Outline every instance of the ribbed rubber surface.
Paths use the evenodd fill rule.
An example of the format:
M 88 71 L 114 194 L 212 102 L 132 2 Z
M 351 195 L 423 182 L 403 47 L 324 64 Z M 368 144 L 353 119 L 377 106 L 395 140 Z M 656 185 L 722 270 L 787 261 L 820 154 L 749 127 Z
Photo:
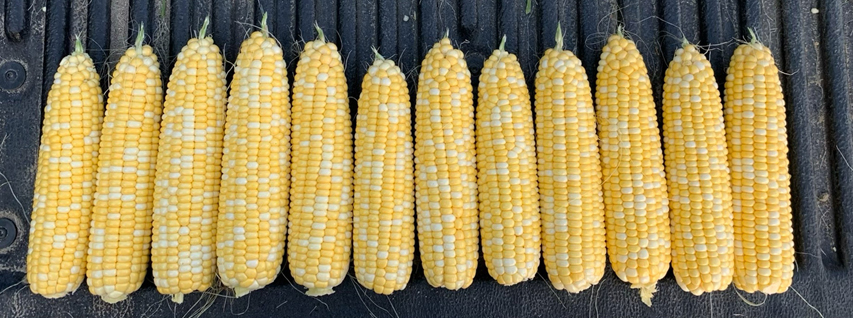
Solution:
M 290 317 L 529 317 L 820 317 L 849 317 L 853 302 L 853 169 L 853 1 L 844 0 L 660 0 L 653 4 L 646 0 L 533 0 L 529 14 L 524 0 L 221 0 L 50 0 L 0 0 L 0 72 L 8 61 L 21 62 L 28 75 L 23 85 L 6 89 L 6 79 L 0 79 L 0 218 L 10 218 L 18 230 L 15 242 L 0 251 L 0 317 L 133 317 L 182 316 L 200 309 L 207 299 L 214 301 L 202 317 L 264 317 L 272 315 Z M 413 95 L 419 59 L 446 30 L 466 55 L 475 80 L 484 61 L 504 33 L 508 35 L 506 49 L 517 54 L 530 83 L 540 54 L 554 43 L 553 34 L 558 20 L 567 34 L 565 44 L 582 59 L 593 84 L 598 56 L 607 36 L 621 22 L 630 38 L 636 41 L 649 70 L 658 103 L 665 67 L 683 37 L 708 49 L 708 55 L 722 87 L 729 56 L 751 26 L 774 54 L 780 68 L 787 102 L 797 258 L 793 288 L 783 295 L 737 294 L 732 286 L 726 291 L 696 297 L 679 289 L 670 273 L 660 284 L 650 309 L 641 303 L 637 294 L 608 271 L 601 284 L 576 296 L 552 290 L 541 269 L 537 279 L 511 287 L 501 287 L 488 276 L 482 263 L 473 286 L 457 293 L 429 287 L 417 260 L 409 287 L 387 298 L 363 289 L 350 277 L 332 295 L 316 299 L 302 295 L 302 288 L 291 285 L 287 268 L 274 284 L 240 299 L 189 294 L 183 305 L 176 306 L 156 292 L 149 276 L 144 288 L 120 304 L 108 305 L 91 296 L 84 285 L 74 296 L 49 301 L 30 293 L 26 285 L 14 285 L 24 276 L 27 229 L 43 100 L 61 57 L 69 52 L 74 34 L 82 37 L 106 84 L 110 62 L 115 62 L 134 36 L 139 22 L 144 23 L 164 67 L 171 67 L 177 53 L 209 14 L 212 19 L 211 35 L 232 63 L 240 43 L 265 11 L 269 12 L 270 28 L 285 49 L 285 58 L 292 73 L 303 39 L 312 40 L 315 20 L 342 49 L 352 97 L 358 96 L 360 79 L 373 57 L 371 46 L 398 62 L 407 74 Z M 164 82 L 170 70 L 164 69 Z

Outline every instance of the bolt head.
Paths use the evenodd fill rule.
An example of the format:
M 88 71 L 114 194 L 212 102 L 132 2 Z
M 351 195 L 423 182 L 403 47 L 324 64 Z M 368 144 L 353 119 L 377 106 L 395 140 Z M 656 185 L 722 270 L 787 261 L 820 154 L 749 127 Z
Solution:
M 27 75 L 25 67 L 20 62 L 14 61 L 6 61 L 1 63 L 0 64 L 0 89 L 9 90 L 13 90 L 22 86 L 26 80 Z
M 8 218 L 2 217 L 0 220 L 0 249 L 2 249 L 11 246 L 15 240 L 17 235 L 17 228 L 15 224 L 12 220 Z

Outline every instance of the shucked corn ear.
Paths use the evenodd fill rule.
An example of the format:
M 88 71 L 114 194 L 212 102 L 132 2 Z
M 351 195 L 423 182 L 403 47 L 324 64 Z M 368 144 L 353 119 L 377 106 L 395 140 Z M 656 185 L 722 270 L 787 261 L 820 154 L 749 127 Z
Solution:
M 290 269 L 296 283 L 308 288 L 307 294 L 311 296 L 327 295 L 333 292 L 332 288 L 340 284 L 345 277 L 349 267 L 352 232 L 352 185 L 353 179 L 352 131 L 349 110 L 347 86 L 341 57 L 334 43 L 326 42 L 322 30 L 317 27 L 319 38 L 306 44 L 298 62 L 293 87 L 292 130 L 292 180 L 290 198 L 288 260 Z
M 534 278 L 540 259 L 540 240 L 541 232 L 539 210 L 539 195 L 537 185 L 537 167 L 533 119 L 529 95 L 522 71 L 515 55 L 503 50 L 505 35 L 500 46 L 484 63 L 479 82 L 476 136 L 481 232 L 484 259 L 490 275 L 503 285 L 511 285 Z
M 110 303 L 121 301 L 129 294 L 139 289 L 146 276 L 150 251 L 154 181 L 163 93 L 158 60 L 151 47 L 142 43 L 144 33 L 141 25 L 135 45 L 127 50 L 116 66 L 112 76 L 99 151 L 99 163 L 89 240 L 87 282 L 91 293 Z
M 672 237 L 672 267 L 677 282 L 682 289 L 697 295 L 708 292 L 726 289 L 731 282 L 734 268 L 731 191 L 722 107 L 719 91 L 710 62 L 696 48 L 685 40 L 683 47 L 678 49 L 666 72 L 663 97 L 663 126 L 666 172 L 668 183 Z
M 98 75 L 90 58 L 84 51 L 79 39 L 77 39 L 74 52 L 62 59 L 47 97 L 36 173 L 27 258 L 27 277 L 32 292 L 48 298 L 58 298 L 76 290 L 82 282 L 86 269 L 86 255 L 97 165 L 99 142 L 103 112 L 102 95 Z
M 604 273 L 606 257 L 601 165 L 592 96 L 587 76 L 580 60 L 571 51 L 563 50 L 561 29 L 558 24 L 556 48 L 546 50 L 540 62 L 536 80 L 536 117 L 540 204 L 541 209 L 543 257 L 550 281 L 556 289 L 564 289 L 574 293 L 580 292 L 599 282 Z
M 220 279 L 225 285 L 234 289 L 237 297 L 263 287 L 275 280 L 280 270 L 284 251 L 290 178 L 290 114 L 287 73 L 282 51 L 276 40 L 268 35 L 265 13 L 261 31 L 254 32 L 242 44 L 237 58 L 226 115 L 222 167 L 222 177 L 216 241 L 217 267 Z
M 179 54 L 169 80 L 161 124 L 155 183 L 152 246 L 152 267 L 155 285 L 160 293 L 172 295 L 173 301 L 180 303 L 183 299 L 183 295 L 197 290 L 203 291 L 210 287 L 215 277 L 215 237 L 219 195 L 226 96 L 226 81 L 222 56 L 211 38 L 204 33 L 210 20 L 206 19 L 198 37 L 191 39 Z
M 731 169 L 734 216 L 734 243 L 735 265 L 734 283 L 737 288 L 749 292 L 761 291 L 766 294 L 782 293 L 787 290 L 792 281 L 794 265 L 794 252 L 790 185 L 785 106 L 777 67 L 769 49 L 757 41 L 753 33 L 752 42 L 740 45 L 735 51 L 728 68 L 725 86 L 725 109 L 726 131 Z
M 462 51 L 453 48 L 446 35 L 428 51 L 420 69 L 416 108 L 415 151 L 417 220 L 419 249 L 426 279 L 433 286 L 455 290 L 468 287 L 473 281 L 479 256 L 478 230 L 476 150 L 475 146 L 473 92 L 469 70 Z
M 363 80 L 356 121 L 355 148 L 354 205 L 354 263 L 357 280 L 364 286 L 380 294 L 388 294 L 405 288 L 411 273 L 414 254 L 414 181 L 413 148 L 410 100 L 404 75 L 392 60 L 386 60 L 377 53 L 375 62 L 368 70 Z
M 633 41 L 625 38 L 619 30 L 619 34 L 611 35 L 603 50 L 598 68 L 596 97 L 598 124 L 602 161 L 603 186 L 606 217 L 607 248 L 613 270 L 620 279 L 631 284 L 632 288 L 639 288 L 643 302 L 650 306 L 652 296 L 656 289 L 656 284 L 668 271 L 670 260 L 670 234 L 666 187 L 660 136 L 650 82 L 645 64 Z

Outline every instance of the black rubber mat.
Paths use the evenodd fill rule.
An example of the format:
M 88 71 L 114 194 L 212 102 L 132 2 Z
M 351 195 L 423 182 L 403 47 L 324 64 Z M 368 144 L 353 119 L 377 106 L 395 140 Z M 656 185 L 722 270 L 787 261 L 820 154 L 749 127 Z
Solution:
M 511 0 L 0 0 L 0 317 L 187 317 L 205 306 L 203 317 L 443 317 L 850 317 L 853 306 L 853 99 L 853 0 L 551 0 Z M 475 79 L 485 59 L 506 33 L 508 50 L 518 55 L 530 83 L 540 54 L 554 43 L 554 31 L 558 20 L 567 34 L 566 45 L 581 57 L 593 83 L 599 54 L 607 37 L 621 23 L 642 52 L 659 100 L 665 66 L 683 37 L 706 48 L 721 86 L 729 58 L 750 27 L 772 51 L 780 68 L 787 104 L 796 242 L 796 270 L 793 287 L 785 294 L 768 296 L 735 292 L 734 288 L 697 297 L 680 290 L 670 273 L 660 284 L 650 309 L 641 303 L 637 292 L 608 272 L 600 284 L 578 295 L 554 290 L 541 274 L 534 280 L 510 287 L 500 286 L 487 275 L 483 263 L 471 288 L 454 292 L 429 287 L 417 260 L 409 287 L 390 296 L 380 296 L 359 286 L 351 276 L 332 295 L 319 298 L 304 296 L 300 287 L 290 284 L 290 274 L 286 269 L 274 284 L 240 299 L 194 293 L 178 306 L 156 292 L 150 277 L 142 289 L 120 304 L 109 305 L 90 295 L 85 284 L 72 296 L 50 301 L 30 293 L 26 284 L 18 284 L 24 276 L 28 226 L 43 101 L 59 60 L 71 50 L 73 36 L 81 36 L 106 85 L 110 67 L 135 36 L 139 23 L 144 23 L 150 36 L 145 40 L 156 48 L 167 76 L 176 54 L 209 15 L 212 20 L 211 35 L 232 62 L 239 44 L 260 20 L 262 12 L 269 12 L 270 29 L 282 44 L 291 73 L 304 39 L 313 40 L 315 20 L 342 49 L 351 96 L 358 96 L 359 81 L 373 57 L 371 46 L 398 62 L 409 75 L 410 88 L 414 89 L 419 62 L 434 42 L 446 32 L 465 53 Z

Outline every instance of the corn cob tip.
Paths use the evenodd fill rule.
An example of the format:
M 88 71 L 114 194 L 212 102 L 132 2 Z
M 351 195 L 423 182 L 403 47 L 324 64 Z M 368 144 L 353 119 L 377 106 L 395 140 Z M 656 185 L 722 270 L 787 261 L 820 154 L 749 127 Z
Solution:
M 443 38 L 449 38 L 449 28 L 446 28 L 446 30 Z
M 79 35 L 78 35 L 76 36 L 75 37 L 75 49 L 73 53 L 74 54 L 80 54 L 84 53 L 84 50 Z
M 625 37 L 624 34 L 624 25 L 621 25 L 621 24 L 617 26 L 617 30 L 616 35 L 623 38 Z
M 267 21 L 268 21 L 268 12 L 264 12 L 261 22 L 261 29 L 263 33 L 264 37 L 269 37 L 269 33 Z
M 210 16 L 206 17 L 201 28 L 199 32 L 198 38 L 201 39 L 205 38 L 205 37 L 207 34 L 207 28 L 209 25 L 210 19 L 209 21 L 209 17 Z
M 504 52 L 505 51 L 506 35 L 503 35 L 502 39 L 499 45 L 498 49 L 500 52 Z
M 182 304 L 184 300 L 184 294 L 180 293 L 176 293 L 178 294 L 172 294 L 171 300 L 175 303 L 178 304 Z
M 685 48 L 689 45 L 690 45 L 690 43 L 685 36 L 682 36 L 682 47 Z
M 747 28 L 749 35 L 751 39 L 749 43 L 751 44 L 755 44 L 759 42 L 758 41 L 756 34 L 754 32 L 753 28 L 749 27 L 750 28 Z
M 371 47 L 371 49 L 374 53 L 375 55 L 375 59 L 376 61 L 380 61 L 384 60 L 384 57 L 378 52 L 377 48 L 373 47 Z
M 141 52 L 144 38 L 144 23 L 140 23 L 139 30 L 135 41 L 134 46 L 138 52 Z
M 656 285 L 654 284 L 650 284 L 652 285 L 647 285 L 640 287 L 640 291 L 641 301 L 646 305 L 651 308 L 651 300 L 653 297 L 654 292 L 656 292 Z
M 317 21 L 315 21 L 314 26 L 318 34 L 317 33 L 317 38 L 314 40 L 318 40 L 324 43 L 326 42 L 326 39 L 323 31 L 320 27 Z
M 564 38 L 560 22 L 558 22 L 556 30 L 555 39 L 556 44 L 555 45 L 554 49 L 558 51 L 562 50 L 563 46 L 563 40 Z
M 334 293 L 334 290 L 331 288 L 308 288 L 308 289 L 305 294 L 308 296 L 317 297 L 322 296 L 329 295 Z

